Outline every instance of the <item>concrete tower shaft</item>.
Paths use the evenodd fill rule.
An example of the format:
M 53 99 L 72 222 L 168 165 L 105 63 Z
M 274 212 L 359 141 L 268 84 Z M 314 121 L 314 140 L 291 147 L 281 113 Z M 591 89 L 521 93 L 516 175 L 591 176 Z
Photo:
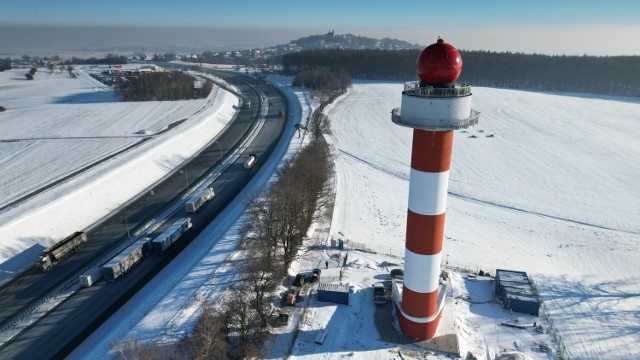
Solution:
M 407 221 L 404 277 L 401 304 L 397 312 L 401 329 L 406 336 L 417 339 L 431 339 L 436 333 L 444 303 L 445 288 L 440 284 L 441 255 L 443 244 L 446 204 L 453 135 L 453 131 L 431 131 L 414 129 L 413 137 Z
M 445 303 L 446 285 L 440 281 L 446 205 L 453 136 L 453 130 L 473 126 L 478 123 L 479 113 L 471 108 L 471 88 L 466 85 L 456 85 L 455 81 L 460 73 L 462 61 L 456 49 L 440 39 L 436 43 L 426 48 L 418 58 L 417 70 L 421 81 L 407 83 L 402 94 L 402 107 L 392 110 L 392 121 L 399 125 L 413 128 L 413 136 L 407 221 L 404 278 L 402 282 L 396 281 L 393 288 L 394 305 L 401 330 L 407 336 L 414 339 L 427 340 L 435 336 Z
M 444 231 L 446 203 L 453 131 L 438 132 L 415 129 L 413 139 L 406 238 L 404 290 L 403 295 L 403 308 L 410 316 L 425 317 L 433 316 L 437 310 L 437 303 L 442 246 Z

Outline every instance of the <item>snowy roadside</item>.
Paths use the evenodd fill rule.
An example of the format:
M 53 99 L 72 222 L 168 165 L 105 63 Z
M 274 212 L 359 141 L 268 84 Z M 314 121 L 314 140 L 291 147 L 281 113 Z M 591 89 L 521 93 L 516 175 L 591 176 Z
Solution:
M 191 329 L 205 300 L 215 302 L 233 280 L 235 269 L 227 264 L 238 256 L 235 252 L 238 239 L 237 232 L 243 221 L 242 215 L 249 202 L 264 189 L 283 159 L 296 155 L 306 140 L 306 136 L 297 137 L 297 133 L 292 125 L 287 127 L 281 141 L 274 153 L 233 203 L 229 206 L 182 252 L 153 279 L 77 348 L 70 354 L 69 359 L 80 359 L 88 357 L 101 358 L 107 357 L 114 342 L 123 342 L 134 339 L 160 344 L 170 342 L 180 338 Z M 282 87 L 290 103 L 289 111 L 290 121 L 300 119 L 305 125 L 311 113 L 311 106 L 303 92 L 284 87 L 292 81 L 289 77 L 269 76 L 268 80 L 278 86 Z

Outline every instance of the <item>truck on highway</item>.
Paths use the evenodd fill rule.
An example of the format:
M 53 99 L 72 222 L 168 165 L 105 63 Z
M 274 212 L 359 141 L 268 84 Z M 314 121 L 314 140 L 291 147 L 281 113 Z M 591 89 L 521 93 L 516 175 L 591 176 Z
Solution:
M 46 249 L 42 253 L 36 260 L 34 263 L 35 268 L 44 271 L 48 271 L 54 266 L 63 258 L 72 252 L 77 250 L 88 241 L 87 233 L 81 232 L 76 232 L 57 243 Z
M 154 252 L 158 254 L 162 254 L 186 232 L 192 227 L 191 218 L 183 218 L 178 220 L 170 226 L 160 235 L 154 239 L 151 243 L 151 247 Z
M 107 280 L 115 280 L 129 270 L 141 260 L 144 254 L 148 252 L 148 244 L 151 238 L 145 237 L 136 241 L 101 267 L 103 277 Z
M 255 154 L 250 154 L 247 160 L 245 161 L 244 166 L 246 169 L 250 169 L 251 168 L 255 165 L 257 158 Z
M 86 272 L 79 276 L 79 279 L 81 286 L 86 288 L 90 287 L 98 281 L 103 277 L 101 268 L 99 267 L 92 267 L 92 268 L 86 271 Z
M 208 201 L 213 198 L 215 194 L 212 188 L 205 188 L 195 193 L 185 204 L 185 211 L 188 213 L 193 213 L 197 212 L 200 207 Z

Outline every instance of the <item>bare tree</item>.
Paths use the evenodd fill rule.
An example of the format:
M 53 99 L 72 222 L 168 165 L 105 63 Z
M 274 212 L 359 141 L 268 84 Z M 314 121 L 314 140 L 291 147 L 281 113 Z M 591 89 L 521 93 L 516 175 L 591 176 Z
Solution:
M 242 235 L 245 240 L 242 244 L 246 249 L 253 248 L 258 248 L 262 251 L 266 262 L 274 263 L 279 244 L 280 226 L 278 211 L 279 211 L 277 200 L 273 194 L 274 190 L 273 185 L 267 189 L 264 195 L 253 200 L 249 206 L 247 212 L 249 219 L 243 228 Z
M 174 351 L 167 351 L 167 350 L 154 345 L 149 344 L 143 341 L 138 340 L 134 337 L 123 343 L 115 342 L 111 343 L 111 350 L 116 353 L 115 359 L 132 360 L 147 360 L 168 359 L 173 358 L 169 355 Z
M 192 350 L 192 355 L 194 359 L 227 359 L 227 327 L 225 323 L 224 314 L 221 314 L 220 310 L 208 303 L 205 303 L 202 310 L 201 315 L 193 331 L 193 335 L 190 342 Z
M 232 358 L 237 359 L 257 357 L 259 353 L 259 346 L 262 339 L 260 328 L 255 326 L 260 320 L 253 308 L 251 303 L 246 295 L 246 290 L 239 286 L 236 286 L 231 288 L 224 300 L 223 305 L 226 323 L 229 329 L 229 345 L 230 343 L 229 356 Z
M 268 256 L 261 248 L 256 247 L 246 253 L 247 261 L 245 269 L 242 270 L 241 282 L 251 291 L 251 298 L 254 309 L 261 321 L 261 326 L 264 330 L 268 325 L 268 320 L 270 305 L 269 294 L 275 291 L 281 280 L 284 275 L 284 267 L 280 264 L 275 263 L 272 257 Z
M 287 172 L 291 167 L 291 163 L 285 163 L 279 173 L 280 176 L 278 185 L 273 193 L 278 210 L 279 232 L 279 239 L 283 255 L 284 268 L 288 268 L 296 256 L 302 244 L 303 237 L 306 232 L 303 221 L 305 217 L 303 204 L 304 200 L 304 185 L 296 179 L 288 175 Z

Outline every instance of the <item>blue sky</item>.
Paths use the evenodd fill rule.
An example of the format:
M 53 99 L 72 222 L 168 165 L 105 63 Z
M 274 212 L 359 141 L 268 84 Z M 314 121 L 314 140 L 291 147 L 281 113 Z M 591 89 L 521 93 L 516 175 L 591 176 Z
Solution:
M 216 39 L 206 44 L 213 47 L 216 41 L 223 46 L 263 46 L 283 43 L 306 35 L 322 33 L 332 29 L 339 33 L 352 33 L 363 36 L 390 37 L 426 45 L 439 36 L 462 49 L 533 52 L 553 54 L 640 55 L 640 1 L 529 1 L 375 1 L 345 0 L 303 1 L 247 1 L 195 0 L 191 1 L 89 0 L 50 1 L 46 0 L 5 0 L 0 7 L 0 37 L 11 34 L 11 28 L 32 28 L 71 26 L 84 29 L 89 26 L 116 27 L 161 28 L 166 31 L 178 27 L 185 32 L 184 28 L 218 30 Z M 88 32 L 86 41 L 96 43 L 95 35 Z M 167 33 L 149 40 L 157 45 Z

